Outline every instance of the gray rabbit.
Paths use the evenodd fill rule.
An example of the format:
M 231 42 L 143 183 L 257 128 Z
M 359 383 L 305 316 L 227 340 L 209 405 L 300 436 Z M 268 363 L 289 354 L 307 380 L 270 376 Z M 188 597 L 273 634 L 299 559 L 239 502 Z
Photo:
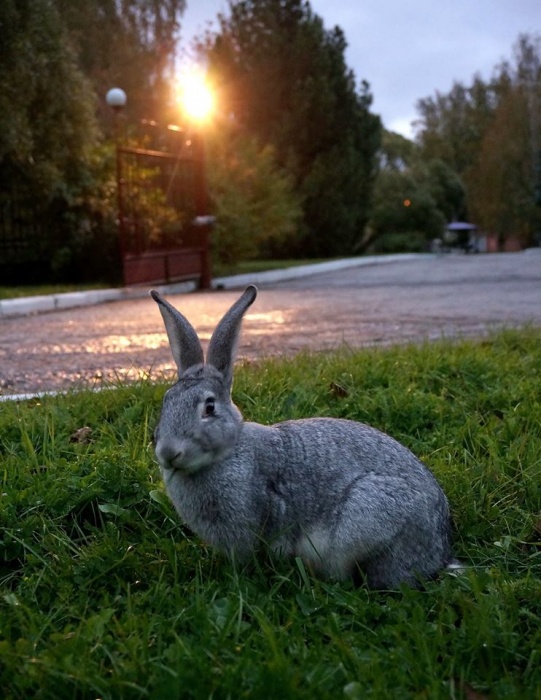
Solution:
M 256 298 L 257 288 L 251 284 L 221 320 L 210 340 L 206 364 L 199 339 L 190 322 L 156 291 L 150 293 L 161 311 L 179 376 L 178 382 L 166 392 L 155 436 L 155 449 L 167 492 L 182 520 L 206 542 L 242 562 L 264 543 L 280 556 L 300 557 L 317 574 L 327 578 L 346 579 L 360 575 L 370 587 L 381 589 L 396 588 L 402 581 L 417 587 L 420 579 L 433 577 L 446 566 L 454 567 L 450 549 L 450 519 L 448 501 L 433 475 L 409 450 L 389 436 L 361 423 L 343 419 L 319 418 L 287 421 L 269 426 L 244 421 L 231 399 L 234 359 L 243 315 Z

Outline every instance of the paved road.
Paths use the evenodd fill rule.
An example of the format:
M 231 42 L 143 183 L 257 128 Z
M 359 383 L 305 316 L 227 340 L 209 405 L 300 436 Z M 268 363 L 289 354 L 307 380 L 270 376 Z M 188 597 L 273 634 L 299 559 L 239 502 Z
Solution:
M 541 249 L 522 253 L 491 255 L 448 255 L 355 268 L 260 286 L 259 297 L 246 316 L 239 355 L 248 359 L 271 354 L 292 354 L 306 348 L 319 350 L 336 348 L 345 343 L 352 347 L 461 335 L 481 335 L 492 327 L 503 325 L 541 324 Z M 154 377 L 172 373 L 173 366 L 159 312 L 154 302 L 149 298 L 54 312 L 20 318 L 8 318 L 0 321 L 0 393 L 6 395 L 68 388 L 149 374 Z M 203 340 L 207 340 L 220 317 L 238 296 L 236 290 L 179 295 L 170 298 L 193 323 Z

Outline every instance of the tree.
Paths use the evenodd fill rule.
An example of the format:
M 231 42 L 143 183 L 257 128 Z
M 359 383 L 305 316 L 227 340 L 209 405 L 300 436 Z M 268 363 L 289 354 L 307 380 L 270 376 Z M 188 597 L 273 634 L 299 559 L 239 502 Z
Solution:
M 214 252 L 220 261 L 226 263 L 260 257 L 264 257 L 296 232 L 302 212 L 298 196 L 294 193 L 292 177 L 276 163 L 274 150 L 271 145 L 260 146 L 254 138 L 236 134 L 227 139 L 213 139 L 209 154 L 209 183 L 217 221 L 213 230 L 212 241 Z
M 535 205 L 529 148 L 529 124 L 525 92 L 519 89 L 511 89 L 507 99 L 502 99 L 494 118 L 482 141 L 477 159 L 469 174 L 470 209 L 474 218 L 483 228 L 496 234 L 501 246 L 510 232 L 527 242 L 531 232 L 532 219 L 535 214 Z
M 401 172 L 411 167 L 413 163 L 419 159 L 419 148 L 414 142 L 398 133 L 387 130 L 383 130 L 381 142 L 378 152 L 378 170 L 392 171 Z
M 175 60 L 180 22 L 186 4 L 185 0 L 86 0 L 80 3 L 69 0 L 53 0 L 67 30 L 81 70 L 90 80 L 97 95 L 101 97 L 100 114 L 105 125 L 110 114 L 102 99 L 111 87 L 120 86 L 125 90 L 128 96 L 127 112 L 132 120 L 147 118 L 161 120 L 168 107 L 171 80 L 174 74 Z
M 25 274 L 34 279 L 41 274 L 45 275 L 55 263 L 55 254 L 70 235 L 74 224 L 72 214 L 79 205 L 84 192 L 92 180 L 92 161 L 98 135 L 94 114 L 95 101 L 89 85 L 77 66 L 75 58 L 68 45 L 58 13 L 48 0 L 4 0 L 0 5 L 0 25 L 2 29 L 2 51 L 0 55 L 0 179 L 3 184 L 1 203 L 3 214 L 0 233 L 4 279 L 8 279 L 8 274 Z
M 377 250 L 383 252 L 410 251 L 420 252 L 426 250 L 429 241 L 442 235 L 445 223 L 445 218 L 425 184 L 415 180 L 411 172 L 381 171 L 377 178 L 374 196 L 374 204 L 364 243 L 364 249 L 370 244 Z
M 466 218 L 466 191 L 464 183 L 455 170 L 441 159 L 436 158 L 426 159 L 418 157 L 412 166 L 412 174 L 416 181 L 424 186 L 434 201 L 437 208 L 443 215 L 444 219 L 448 222 Z
M 374 187 L 374 202 L 370 218 L 360 249 L 365 251 L 369 246 L 381 251 L 424 251 L 432 239 L 442 236 L 445 224 L 461 215 L 465 205 L 465 190 L 460 178 L 443 160 L 436 158 L 424 158 L 421 150 L 417 144 L 396 133 L 385 131 L 379 153 L 379 170 Z
M 478 75 L 469 88 L 457 83 L 448 95 L 439 95 L 419 101 L 418 106 L 421 116 L 417 124 L 417 140 L 424 158 L 438 158 L 454 169 L 465 184 L 467 195 L 467 210 L 471 218 L 485 230 L 497 233 L 501 245 L 509 234 L 521 237 L 525 245 L 532 241 L 541 224 L 539 211 L 536 207 L 537 193 L 541 194 L 541 58 L 541 36 L 521 35 L 516 43 L 513 62 L 505 62 L 496 67 L 491 80 L 485 83 Z
M 35 184 L 34 194 L 40 199 L 48 198 L 57 190 L 66 186 L 68 182 L 80 184 L 85 178 L 93 147 L 98 135 L 95 121 L 93 96 L 85 79 L 77 67 L 75 59 L 66 42 L 59 16 L 48 0 L 4 0 L 0 7 L 3 46 L 0 56 L 0 164 L 4 167 L 16 168 Z
M 540 243 L 539 232 L 541 221 L 538 196 L 541 185 L 541 37 L 533 38 L 523 34 L 516 43 L 514 54 L 514 66 L 504 63 L 500 68 L 498 103 L 493 120 L 484 135 L 477 160 L 470 174 L 471 206 L 476 218 L 483 227 L 497 234 L 500 245 L 504 243 L 506 236 L 511 232 L 527 245 L 537 235 Z
M 430 97 L 419 100 L 416 107 L 420 114 L 420 119 L 416 121 L 417 139 L 425 158 L 438 158 L 445 162 L 459 174 L 462 174 L 474 163 L 484 134 L 493 117 L 495 102 L 497 98 L 495 85 L 486 85 L 480 76 L 474 76 L 472 85 L 468 88 L 456 81 L 447 96 L 437 92 L 435 98 Z
M 295 240 L 291 237 L 282 249 L 283 254 L 316 255 L 351 254 L 361 237 L 369 213 L 371 192 L 376 170 L 376 156 L 381 126 L 378 118 L 370 113 L 371 97 L 366 82 L 357 91 L 353 74 L 346 66 L 344 56 L 346 41 L 340 28 L 326 30 L 321 19 L 313 13 L 308 2 L 300 0 L 229 0 L 230 17 L 221 16 L 219 33 L 206 35 L 199 43 L 199 50 L 206 58 L 225 112 L 232 115 L 239 127 L 257 138 L 260 143 L 272 145 L 279 163 L 292 174 L 303 208 L 303 226 Z

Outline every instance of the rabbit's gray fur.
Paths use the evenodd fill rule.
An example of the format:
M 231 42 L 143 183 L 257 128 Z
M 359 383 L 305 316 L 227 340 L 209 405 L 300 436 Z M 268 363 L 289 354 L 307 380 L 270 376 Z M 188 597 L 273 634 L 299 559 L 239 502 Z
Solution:
M 207 365 L 203 361 L 203 352 L 196 333 L 186 318 L 154 291 L 150 293 L 159 304 L 179 373 L 179 381 L 167 391 L 155 435 L 156 453 L 168 494 L 183 521 L 202 539 L 239 560 L 249 557 L 264 541 L 277 554 L 301 557 L 314 571 L 326 577 L 345 579 L 360 571 L 371 588 L 393 588 L 402 582 L 417 585 L 420 577 L 429 578 L 451 563 L 449 510 L 446 497 L 432 474 L 409 450 L 389 436 L 364 424 L 347 420 L 324 418 L 287 421 L 269 427 L 244 421 L 230 397 L 234 358 L 243 314 L 256 298 L 257 289 L 251 285 L 223 318 L 209 342 Z

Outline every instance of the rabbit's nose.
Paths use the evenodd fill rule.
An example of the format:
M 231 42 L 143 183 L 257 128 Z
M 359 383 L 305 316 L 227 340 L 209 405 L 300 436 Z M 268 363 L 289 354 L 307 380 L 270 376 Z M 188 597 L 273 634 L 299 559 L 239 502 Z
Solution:
M 181 468 L 183 463 L 185 452 L 181 445 L 178 441 L 170 440 L 159 440 L 156 446 L 156 456 L 160 465 L 165 469 L 172 469 Z

